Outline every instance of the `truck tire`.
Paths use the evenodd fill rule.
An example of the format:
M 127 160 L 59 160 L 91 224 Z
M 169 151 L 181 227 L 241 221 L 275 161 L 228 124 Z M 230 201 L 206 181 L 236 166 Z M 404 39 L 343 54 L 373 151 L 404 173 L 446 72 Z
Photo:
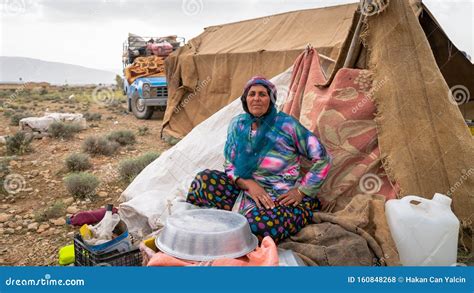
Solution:
M 143 99 L 140 99 L 137 93 L 136 92 L 132 95 L 131 102 L 131 109 L 135 117 L 139 119 L 149 119 L 152 117 L 154 110 L 153 112 L 153 107 L 145 106 L 143 103 Z

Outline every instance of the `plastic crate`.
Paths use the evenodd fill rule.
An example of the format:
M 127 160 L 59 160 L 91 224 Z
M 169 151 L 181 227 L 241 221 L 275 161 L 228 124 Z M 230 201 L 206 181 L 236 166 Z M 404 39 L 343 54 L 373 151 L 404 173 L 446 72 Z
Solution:
M 85 244 L 83 243 L 82 238 L 78 233 L 74 239 L 75 266 L 142 266 L 142 256 L 140 251 L 138 247 L 126 252 L 118 252 L 117 250 L 105 253 L 100 254 L 89 250 Z

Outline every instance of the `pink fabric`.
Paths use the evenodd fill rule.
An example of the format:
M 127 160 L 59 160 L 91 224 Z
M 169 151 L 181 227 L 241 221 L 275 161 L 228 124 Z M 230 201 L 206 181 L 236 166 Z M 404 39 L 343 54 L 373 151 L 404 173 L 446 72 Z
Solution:
M 382 87 L 384 82 L 380 81 L 372 83 L 372 73 L 366 70 L 344 68 L 338 71 L 329 87 L 323 88 L 315 86 L 326 82 L 316 50 L 312 49 L 301 54 L 295 62 L 289 92 L 289 96 L 283 107 L 283 111 L 293 116 L 309 129 L 318 137 L 333 159 L 331 170 L 318 196 L 322 201 L 324 208 L 340 210 L 357 194 L 381 194 L 387 199 L 396 198 L 397 186 L 392 186 L 387 177 L 381 164 L 380 151 L 378 146 L 376 125 L 374 120 L 376 109 L 369 91 Z
M 206 262 L 190 261 L 179 259 L 161 252 L 158 252 L 152 256 L 147 266 L 201 266 L 205 265 L 210 266 L 278 266 L 279 262 L 277 248 L 275 243 L 271 237 L 268 236 L 263 239 L 260 247 L 258 247 L 253 251 L 242 257 L 236 259 L 228 258 L 217 259 L 217 260 Z
M 173 49 L 173 47 L 170 43 L 166 42 L 163 42 L 159 43 L 147 44 L 147 49 L 149 49 L 152 53 L 153 55 L 160 56 L 167 56 L 172 53 Z

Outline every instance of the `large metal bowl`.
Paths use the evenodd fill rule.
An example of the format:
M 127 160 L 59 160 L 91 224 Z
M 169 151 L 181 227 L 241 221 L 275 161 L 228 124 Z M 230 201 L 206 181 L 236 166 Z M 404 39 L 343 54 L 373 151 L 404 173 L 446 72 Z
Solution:
M 212 209 L 198 209 L 185 211 L 169 217 L 164 228 L 156 239 L 156 245 L 162 252 L 181 259 L 200 261 L 207 261 L 222 258 L 235 258 L 243 256 L 255 249 L 258 243 L 257 237 L 252 234 L 246 218 L 239 214 L 227 211 Z

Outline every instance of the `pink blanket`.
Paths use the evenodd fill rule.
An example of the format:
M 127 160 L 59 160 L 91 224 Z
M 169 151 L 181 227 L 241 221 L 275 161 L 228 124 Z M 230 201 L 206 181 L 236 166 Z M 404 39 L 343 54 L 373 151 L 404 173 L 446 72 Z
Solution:
M 263 239 L 260 247 L 258 247 L 253 251 L 242 257 L 236 259 L 228 258 L 223 258 L 208 262 L 189 261 L 176 258 L 161 252 L 158 252 L 153 255 L 147 265 L 148 266 L 279 266 L 279 259 L 276 245 L 271 237 L 268 236 Z
M 315 86 L 326 82 L 320 63 L 318 53 L 313 49 L 309 49 L 300 55 L 295 62 L 288 97 L 283 107 L 283 111 L 299 119 L 301 123 L 316 134 L 333 158 L 333 164 L 328 177 L 321 190 L 319 196 L 323 203 L 323 210 L 328 211 L 339 210 L 345 207 L 356 194 L 381 194 L 387 199 L 396 198 L 397 187 L 390 183 L 381 164 L 380 152 L 377 141 L 377 132 L 374 120 L 375 110 L 371 92 L 383 86 L 384 81 L 373 82 L 370 71 L 345 68 L 339 70 L 329 87 L 323 88 Z

